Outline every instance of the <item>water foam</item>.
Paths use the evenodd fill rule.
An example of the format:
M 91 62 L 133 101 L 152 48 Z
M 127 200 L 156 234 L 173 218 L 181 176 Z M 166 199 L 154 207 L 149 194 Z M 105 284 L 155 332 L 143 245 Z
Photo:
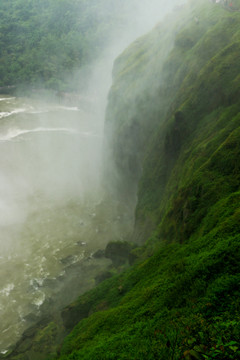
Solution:
M 8 130 L 6 134 L 0 134 L 0 141 L 4 142 L 5 141 L 10 141 L 22 135 L 25 135 L 30 133 L 45 132 L 63 132 L 73 134 L 78 134 L 84 137 L 98 137 L 98 135 L 90 133 L 91 132 L 80 132 L 75 129 L 71 128 L 53 128 L 37 127 L 39 128 L 31 129 L 27 129 L 11 128 Z
M 73 129 L 69 128 L 46 128 L 38 127 L 40 128 L 30 129 L 25 129 L 13 128 L 9 129 L 7 133 L 5 134 L 1 134 L 0 137 L 0 141 L 10 141 L 22 135 L 39 132 L 62 132 L 73 133 L 77 133 L 77 131 Z
M 0 112 L 0 119 L 2 118 L 9 117 L 9 116 L 24 112 L 26 112 L 26 109 L 24 108 L 18 108 L 20 109 L 16 109 L 10 112 Z
M 28 111 L 28 114 L 34 114 L 32 115 L 36 114 L 40 114 L 49 113 L 50 110 L 46 109 L 42 109 L 44 110 L 32 110 Z
M 32 304 L 39 308 L 44 302 L 46 298 L 45 293 L 41 291 L 40 290 L 37 294 L 37 295 L 33 301 Z
M 0 101 L 7 101 L 17 99 L 14 97 L 8 97 L 4 98 L 0 98 Z
M 9 296 L 11 291 L 15 288 L 15 285 L 11 283 L 12 284 L 9 284 L 4 288 L 0 291 L 0 295 L 1 294 L 8 297 Z
M 63 106 L 60 106 L 56 107 L 56 109 L 70 111 L 82 111 L 77 107 L 71 107 Z
M 0 350 L 0 354 L 6 355 L 5 354 L 9 351 L 7 350 L 2 350 L 1 352 Z

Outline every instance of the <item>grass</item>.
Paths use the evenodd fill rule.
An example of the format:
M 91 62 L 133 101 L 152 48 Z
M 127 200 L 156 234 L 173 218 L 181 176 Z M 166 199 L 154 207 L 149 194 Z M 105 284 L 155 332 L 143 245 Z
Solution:
M 114 72 L 115 81 L 109 97 L 106 128 L 112 135 L 112 160 L 115 166 L 119 199 L 126 207 L 131 196 L 135 197 L 135 188 L 138 183 L 138 199 L 134 237 L 145 244 L 132 250 L 137 260 L 128 270 L 105 281 L 64 309 L 62 315 L 69 332 L 62 345 L 49 359 L 68 360 L 92 359 L 97 360 L 113 359 L 139 360 L 144 359 L 180 360 L 209 359 L 228 360 L 240 358 L 240 300 L 239 246 L 240 242 L 240 170 L 239 166 L 240 150 L 240 128 L 239 75 L 240 71 L 239 12 L 231 12 L 202 0 L 197 2 L 189 1 L 188 5 L 177 18 L 167 20 L 171 27 L 169 35 L 164 34 L 167 25 L 160 25 L 150 34 L 138 40 L 117 59 Z M 175 44 L 168 54 L 162 55 L 166 47 L 166 38 L 171 43 L 176 34 Z M 49 325 L 39 336 L 54 334 L 54 325 Z M 133 163 L 137 164 L 133 172 Z M 199 23 L 194 20 L 197 15 Z
M 155 223 L 155 230 L 143 247 L 134 250 L 139 260 L 130 270 L 104 283 L 86 295 L 86 299 L 95 296 L 95 310 L 99 301 L 107 304 L 102 312 L 89 312 L 91 316 L 81 321 L 64 341 L 59 359 L 214 359 L 236 359 L 240 356 L 239 287 L 240 282 L 239 265 L 240 258 L 239 245 L 240 238 L 239 183 L 239 152 L 240 126 L 239 107 L 239 45 L 237 35 L 239 31 L 239 14 L 227 12 L 219 7 L 211 7 L 200 2 L 200 5 L 191 5 L 190 14 L 199 14 L 200 19 L 199 28 L 193 20 L 189 20 L 176 37 L 175 46 L 169 55 L 167 61 L 162 63 L 160 57 L 158 66 L 164 70 L 164 75 L 160 72 L 154 94 L 148 98 L 143 98 L 145 111 L 136 114 L 139 124 L 145 124 L 146 117 L 156 105 L 156 97 L 159 96 L 158 107 L 148 126 L 155 126 L 154 135 L 149 137 L 150 130 L 143 139 L 144 153 L 142 160 L 143 170 L 140 182 L 136 215 L 138 230 L 148 221 Z M 131 78 L 140 66 L 141 70 L 154 63 L 141 52 L 141 41 L 135 44 L 138 52 L 131 48 L 118 61 L 118 65 L 123 62 L 119 77 L 122 83 L 117 79 L 113 91 L 120 91 L 121 86 L 128 86 L 123 80 L 126 75 Z M 128 115 L 121 124 L 121 132 L 117 132 L 119 137 L 127 129 L 133 118 Z M 113 102 L 111 106 L 119 112 L 116 121 L 125 113 L 120 103 Z M 142 55 L 136 63 L 134 56 L 138 53 Z M 147 69 L 143 76 L 143 84 L 148 74 Z M 129 100 L 128 107 L 134 97 L 134 92 Z M 145 37 L 145 50 L 149 52 Z M 164 97 L 164 88 L 169 98 Z M 153 74 L 157 73 L 152 66 Z M 119 283 L 122 291 L 118 291 Z
M 210 358 L 214 348 L 222 343 L 218 359 L 224 359 L 227 352 L 230 359 L 238 358 L 239 352 L 231 350 L 229 343 L 236 345 L 240 335 L 239 320 L 239 286 L 240 276 L 237 270 L 240 258 L 239 249 L 239 235 L 223 238 L 218 237 L 215 230 L 209 234 L 181 246 L 176 243 L 164 246 L 150 259 L 138 265 L 126 273 L 102 285 L 105 289 L 104 299 L 109 305 L 109 309 L 102 312 L 96 312 L 87 319 L 80 322 L 66 339 L 61 350 L 61 360 L 70 359 L 168 359 L 180 359 L 186 351 L 197 351 L 202 356 L 200 351 L 194 350 L 198 347 L 204 349 L 204 354 Z M 127 293 L 119 295 L 116 304 L 116 296 L 119 280 Z M 99 292 L 101 286 L 88 295 Z M 99 299 L 103 300 L 101 295 Z

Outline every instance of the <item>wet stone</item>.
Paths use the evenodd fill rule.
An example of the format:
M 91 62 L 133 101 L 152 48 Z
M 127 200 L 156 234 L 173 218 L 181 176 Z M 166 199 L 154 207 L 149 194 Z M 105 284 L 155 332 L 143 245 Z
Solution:
M 101 249 L 97 250 L 95 253 L 94 252 L 92 256 L 94 257 L 92 258 L 98 259 L 106 257 L 105 256 L 105 250 L 102 250 Z
M 68 256 L 61 259 L 60 258 L 60 262 L 64 265 L 69 265 L 73 263 L 75 259 L 75 256 L 74 255 L 70 255 Z

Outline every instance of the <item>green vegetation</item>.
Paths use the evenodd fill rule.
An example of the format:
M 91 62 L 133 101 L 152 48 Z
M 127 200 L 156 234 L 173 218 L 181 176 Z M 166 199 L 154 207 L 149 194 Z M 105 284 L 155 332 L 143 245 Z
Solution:
M 180 359 L 186 351 L 196 351 L 200 359 L 206 358 L 211 359 L 211 355 L 214 351 L 219 350 L 218 359 L 226 359 L 226 355 L 231 359 L 237 359 L 239 347 L 238 340 L 240 335 L 238 307 L 239 303 L 239 290 L 236 286 L 240 279 L 236 272 L 239 261 L 239 236 L 224 239 L 214 238 L 214 234 L 210 234 L 182 247 L 176 244 L 164 246 L 150 259 L 136 266 L 132 270 L 117 278 L 109 280 L 84 298 L 84 302 L 89 302 L 91 297 L 95 296 L 94 306 L 99 307 L 103 302 L 105 306 L 104 311 L 94 313 L 87 319 L 80 322 L 66 339 L 63 345 L 60 359 Z M 120 283 L 124 291 L 120 294 L 118 289 Z
M 239 285 L 240 281 L 239 267 L 240 179 L 239 158 L 240 140 L 239 64 L 237 60 L 239 51 L 240 13 L 230 13 L 219 7 L 200 1 L 189 3 L 178 18 L 168 19 L 169 32 L 165 35 L 165 25 L 158 26 L 152 33 L 136 42 L 117 60 L 114 73 L 115 81 L 110 94 L 107 123 L 113 134 L 113 159 L 119 171 L 119 193 L 129 184 L 132 174 L 131 157 L 134 156 L 143 168 L 142 174 L 135 173 L 135 182 L 140 179 L 137 204 L 135 238 L 146 241 L 146 233 L 151 235 L 143 247 L 132 251 L 139 259 L 130 270 L 119 276 L 106 281 L 79 301 L 90 303 L 91 297 L 95 299 L 88 313 L 89 317 L 81 321 L 64 341 L 59 359 L 237 359 L 240 355 Z M 162 55 L 177 29 L 174 46 L 167 58 Z
M 101 52 L 105 45 L 110 41 L 113 30 L 117 32 L 128 23 L 127 12 L 131 6 L 128 1 L 87 0 L 34 0 L 30 1 L 24 0 L 1 0 L 0 7 L 0 87 L 12 85 L 31 85 L 35 87 L 44 87 L 57 90 L 70 90 L 86 86 L 85 78 L 91 69 L 90 65 Z M 84 74 L 79 70 L 84 68 Z
M 125 242 L 124 254 L 130 252 L 135 262 L 129 269 L 104 281 L 94 289 L 79 298 L 62 312 L 63 326 L 70 332 L 59 348 L 49 346 L 49 359 L 68 360 L 88 359 L 103 360 L 125 359 L 200 360 L 209 359 L 227 360 L 240 358 L 240 268 L 240 170 L 239 166 L 240 146 L 240 87 L 239 82 L 240 66 L 239 57 L 240 13 L 228 11 L 205 0 L 189 2 L 146 36 L 138 40 L 117 59 L 114 71 L 114 83 L 110 93 L 105 132 L 112 135 L 108 145 L 113 147 L 112 153 L 107 155 L 106 176 L 108 176 L 112 165 L 108 166 L 112 161 L 118 176 L 114 185 L 116 198 L 126 206 L 135 197 L 138 186 L 138 197 L 135 232 L 129 240 L 135 239 L 143 245 L 130 250 Z M 110 255 L 115 261 L 115 250 L 109 244 Z M 26 359 L 20 356 L 11 359 Z

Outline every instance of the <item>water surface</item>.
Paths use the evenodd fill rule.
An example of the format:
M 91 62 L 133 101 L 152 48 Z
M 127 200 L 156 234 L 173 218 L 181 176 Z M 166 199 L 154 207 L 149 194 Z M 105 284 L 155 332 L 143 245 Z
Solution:
M 91 276 L 100 265 L 97 260 L 88 263 L 94 250 L 102 246 L 110 238 L 109 223 L 119 222 L 119 219 L 104 219 L 96 215 L 96 205 L 102 200 L 99 185 L 103 125 L 93 108 L 88 113 L 77 106 L 67 106 L 57 102 L 45 102 L 38 100 L 0 95 L 0 320 L 0 352 L 4 353 L 19 337 L 24 329 L 30 325 L 42 312 L 51 306 L 62 306 L 73 299 L 80 292 L 93 286 Z M 65 298 L 57 296 L 58 292 L 63 292 L 67 289 Z

